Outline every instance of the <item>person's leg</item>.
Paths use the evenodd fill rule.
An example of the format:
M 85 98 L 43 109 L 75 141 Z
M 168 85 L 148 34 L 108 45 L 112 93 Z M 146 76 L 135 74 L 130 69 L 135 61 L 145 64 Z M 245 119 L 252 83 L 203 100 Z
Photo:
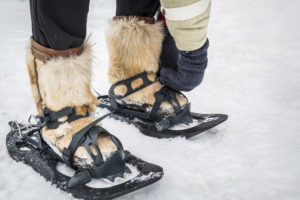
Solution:
M 76 47 L 82 45 L 84 41 L 86 36 L 86 32 L 87 18 L 89 7 L 89 0 L 41 0 L 30 0 L 30 4 L 32 27 L 33 39 L 38 43 L 46 47 L 59 50 L 63 50 Z
M 162 8 L 166 17 L 166 24 L 168 27 L 164 26 L 164 37 L 162 49 L 159 61 L 159 67 L 160 69 L 158 75 L 160 80 L 163 84 L 176 90 L 185 91 L 189 91 L 193 89 L 202 82 L 205 70 L 207 66 L 207 51 L 209 44 L 206 35 L 207 28 L 210 11 L 210 0 L 189 0 L 184 2 L 168 0 L 161 0 L 162 6 L 165 8 Z M 117 0 L 117 16 L 154 16 L 160 4 L 158 1 L 148 0 L 149 1 L 129 0 Z M 189 7 L 187 11 L 187 6 Z
M 50 113 L 49 123 L 42 129 L 43 138 L 56 147 L 61 152 L 68 147 L 73 135 L 85 127 L 97 118 L 88 115 L 95 110 L 94 106 L 99 103 L 97 99 L 91 91 L 91 72 L 93 56 L 91 51 L 91 46 L 88 41 L 85 41 L 86 29 L 86 21 L 88 12 L 89 0 L 31 0 L 30 2 L 33 26 L 33 36 L 27 50 L 26 60 L 31 84 L 32 92 L 37 108 L 39 114 L 46 115 Z M 114 143 L 106 136 L 96 138 L 103 156 L 107 156 L 113 151 L 117 149 Z M 87 165 L 83 162 L 94 164 L 91 155 L 83 148 L 77 148 L 75 155 L 76 161 L 78 165 Z M 56 120 L 55 116 L 59 116 Z
M 156 96 L 154 95 L 164 87 L 159 81 L 156 81 L 159 64 L 159 59 L 162 47 L 162 42 L 164 38 L 163 28 L 161 22 L 155 22 L 153 17 L 159 8 L 159 0 L 117 0 L 117 11 L 113 21 L 109 24 L 109 28 L 106 35 L 107 45 L 110 58 L 109 73 L 109 80 L 112 85 L 120 81 L 128 79 L 135 76 L 142 76 L 142 72 L 146 72 L 149 80 L 154 82 L 146 87 L 135 92 L 123 98 L 120 103 L 127 107 L 139 104 L 138 109 L 147 110 L 147 108 L 152 107 L 156 101 Z M 175 111 L 174 107 L 168 101 L 163 101 L 162 104 L 158 103 L 158 112 L 165 115 L 174 115 Z M 131 82 L 131 88 L 137 88 L 141 87 L 147 82 L 141 77 Z M 121 86 L 117 86 L 114 91 L 115 94 L 119 95 L 123 95 L 130 90 Z M 182 106 L 186 104 L 186 99 L 183 97 L 178 95 L 179 106 Z

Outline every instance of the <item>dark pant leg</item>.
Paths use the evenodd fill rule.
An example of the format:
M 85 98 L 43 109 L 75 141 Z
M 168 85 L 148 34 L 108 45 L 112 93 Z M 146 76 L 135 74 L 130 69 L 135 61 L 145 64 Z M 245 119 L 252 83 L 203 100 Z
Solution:
M 46 47 L 59 50 L 63 50 L 75 47 L 82 45 L 85 39 L 86 35 L 87 16 L 89 9 L 89 0 L 30 0 L 30 6 L 32 23 L 32 27 L 33 39 L 40 44 Z
M 159 0 L 117 0 L 116 3 L 116 16 L 132 16 L 149 17 L 153 17 L 157 11 L 160 5 L 160 4 Z

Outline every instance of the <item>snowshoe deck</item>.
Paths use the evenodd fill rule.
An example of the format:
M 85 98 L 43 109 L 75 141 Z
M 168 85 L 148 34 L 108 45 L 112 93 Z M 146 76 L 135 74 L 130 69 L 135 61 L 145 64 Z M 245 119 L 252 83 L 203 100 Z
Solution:
M 135 125 L 142 133 L 148 136 L 159 138 L 166 138 L 181 137 L 190 138 L 197 135 L 218 125 L 227 120 L 228 116 L 224 114 L 205 114 L 191 113 L 192 119 L 193 117 L 193 122 L 187 125 L 181 124 L 175 125 L 165 130 L 159 131 L 157 129 L 157 123 L 149 120 L 139 118 L 129 114 L 132 111 L 136 112 L 136 110 L 128 108 L 114 109 L 111 105 L 109 97 L 106 95 L 100 96 L 98 98 L 100 102 L 99 107 L 104 108 L 114 112 L 110 116 L 117 120 L 126 121 L 127 123 Z
M 138 169 L 138 174 L 133 178 L 129 180 L 118 185 L 115 185 L 111 187 L 100 188 L 90 187 L 86 185 L 80 185 L 72 189 L 67 187 L 67 185 L 70 179 L 71 178 L 58 171 L 57 166 L 60 162 L 58 159 L 33 146 L 21 139 L 17 130 L 13 130 L 8 133 L 6 140 L 6 143 L 9 155 L 18 162 L 22 162 L 31 167 L 48 181 L 49 181 L 58 188 L 68 193 L 70 193 L 76 198 L 87 200 L 104 200 L 113 199 L 139 189 L 146 186 L 151 184 L 161 179 L 163 175 L 163 171 L 161 167 L 146 162 L 132 155 L 131 154 L 126 163 L 133 166 Z

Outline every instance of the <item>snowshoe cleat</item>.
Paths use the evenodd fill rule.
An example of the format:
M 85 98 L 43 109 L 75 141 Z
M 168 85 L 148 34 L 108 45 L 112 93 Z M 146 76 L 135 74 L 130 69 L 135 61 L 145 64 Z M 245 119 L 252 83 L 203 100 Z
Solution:
M 73 135 L 72 140 L 68 148 L 65 148 L 62 153 L 46 141 L 45 141 L 41 132 L 41 128 L 45 125 L 46 116 L 36 116 L 38 124 L 24 124 L 13 121 L 8 123 L 12 129 L 8 134 L 6 140 L 7 149 L 10 156 L 18 162 L 22 162 L 31 167 L 48 181 L 49 181 L 58 188 L 66 192 L 70 193 L 76 198 L 87 200 L 103 200 L 112 199 L 134 191 L 160 180 L 163 175 L 163 171 L 161 167 L 144 161 L 136 157 L 123 149 L 122 145 L 118 139 L 100 126 L 95 125 L 108 115 L 99 118 Z M 100 133 L 105 133 L 114 143 L 117 147 L 117 151 L 113 152 L 106 160 L 98 147 L 96 139 Z M 95 167 L 85 167 L 75 166 L 73 160 L 73 156 L 75 152 L 80 146 L 86 149 L 93 161 Z

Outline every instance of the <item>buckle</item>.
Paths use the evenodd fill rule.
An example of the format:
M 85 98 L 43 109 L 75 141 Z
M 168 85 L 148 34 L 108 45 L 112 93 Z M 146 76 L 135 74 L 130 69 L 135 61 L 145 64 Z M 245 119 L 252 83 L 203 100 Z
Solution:
M 40 129 L 47 125 L 48 121 L 49 123 L 50 118 L 49 114 L 44 114 L 46 115 L 30 115 L 29 119 L 28 120 L 29 124 L 33 126 L 36 126 L 38 130 L 39 129 Z

